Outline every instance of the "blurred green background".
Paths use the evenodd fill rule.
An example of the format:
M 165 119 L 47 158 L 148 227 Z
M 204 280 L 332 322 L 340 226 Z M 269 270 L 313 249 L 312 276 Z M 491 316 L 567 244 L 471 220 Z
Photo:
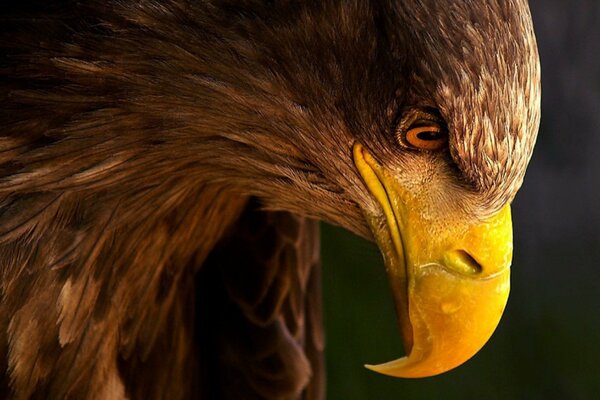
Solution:
M 328 398 L 333 400 L 400 399 L 600 399 L 600 24 L 600 1 L 530 0 L 542 62 L 543 80 L 542 123 L 536 149 L 524 184 L 513 205 L 515 248 L 513 262 L 511 296 L 504 316 L 495 334 L 482 351 L 460 368 L 438 377 L 416 380 L 396 379 L 379 375 L 364 368 L 362 364 L 386 362 L 403 354 L 391 296 L 382 260 L 375 246 L 338 228 L 322 225 L 323 277 L 327 342 Z

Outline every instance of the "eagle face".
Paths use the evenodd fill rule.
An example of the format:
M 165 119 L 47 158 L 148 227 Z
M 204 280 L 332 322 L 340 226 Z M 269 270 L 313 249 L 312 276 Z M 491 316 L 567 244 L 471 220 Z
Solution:
M 525 1 L 453 2 L 404 2 L 376 6 L 337 4 L 313 14 L 308 10 L 298 18 L 304 36 L 284 36 L 286 42 L 275 42 L 279 50 L 293 44 L 273 74 L 290 106 L 282 107 L 296 133 L 278 136 L 296 153 L 304 168 L 289 167 L 285 186 L 273 187 L 262 194 L 268 204 L 320 218 L 376 240 L 383 254 L 394 295 L 407 357 L 371 368 L 382 373 L 404 377 L 432 376 L 462 364 L 483 346 L 497 326 L 508 297 L 512 241 L 510 203 L 521 184 L 534 144 L 540 117 L 540 79 L 538 55 L 529 12 Z M 325 14 L 330 28 L 320 29 Z

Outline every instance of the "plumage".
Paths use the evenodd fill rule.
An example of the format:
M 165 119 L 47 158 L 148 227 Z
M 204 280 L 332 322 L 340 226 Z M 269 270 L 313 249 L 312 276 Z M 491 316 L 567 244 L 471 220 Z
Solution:
M 435 219 L 454 206 L 481 219 L 494 214 L 515 197 L 532 151 L 539 120 L 539 64 L 527 3 L 523 0 L 475 2 L 419 1 L 327 1 L 319 2 L 263 1 L 70 1 L 3 4 L 0 14 L 0 261 L 1 280 L 0 327 L 0 392 L 15 399 L 38 398 L 323 398 L 323 377 L 317 218 L 339 225 L 367 238 L 374 238 L 363 214 L 382 214 L 352 161 L 352 146 L 360 141 L 398 174 L 403 183 L 434 200 L 427 218 Z M 446 152 L 420 153 L 400 147 L 393 133 L 404 111 L 414 106 L 437 109 L 448 125 L 450 145 Z

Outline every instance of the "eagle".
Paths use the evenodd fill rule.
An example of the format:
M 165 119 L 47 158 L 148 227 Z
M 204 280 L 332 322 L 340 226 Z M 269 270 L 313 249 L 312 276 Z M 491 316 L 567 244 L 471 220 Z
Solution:
M 534 146 L 540 118 L 540 66 L 527 0 L 324 0 L 318 1 L 256 0 L 70 0 L 54 1 L 3 1 L 0 18 L 0 394 L 12 399 L 323 399 L 324 381 L 318 221 L 323 220 L 376 242 L 382 253 L 393 294 L 405 356 L 369 369 L 397 377 L 430 377 L 462 364 L 482 347 L 498 324 L 508 297 L 512 242 L 510 205 L 521 184 Z

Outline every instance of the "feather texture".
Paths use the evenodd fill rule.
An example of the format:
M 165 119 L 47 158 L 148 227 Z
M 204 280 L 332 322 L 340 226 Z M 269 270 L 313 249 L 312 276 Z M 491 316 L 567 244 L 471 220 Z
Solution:
M 14 398 L 221 398 L 321 398 L 323 385 L 318 266 L 318 218 L 371 238 L 363 213 L 373 213 L 377 205 L 361 180 L 351 158 L 352 145 L 358 141 L 410 188 L 428 195 L 432 203 L 467 208 L 472 215 L 487 216 L 512 199 L 520 184 L 533 147 L 539 114 L 539 66 L 526 0 L 451 1 L 233 1 L 33 0 L 0 4 L 0 364 L 0 391 Z M 404 151 L 392 132 L 404 110 L 416 107 L 435 107 L 449 126 L 450 147 L 439 154 Z
M 29 233 L 2 245 L 3 259 L 3 301 L 0 307 L 8 365 L 6 378 L 15 399 L 38 398 L 191 398 L 199 391 L 211 394 L 206 398 L 300 398 L 321 398 L 323 337 L 321 333 L 318 228 L 315 222 L 286 213 L 259 211 L 254 201 L 237 221 L 245 200 L 231 201 L 223 192 L 207 188 L 201 193 L 178 198 L 176 193 L 170 193 L 172 206 L 155 215 L 127 217 L 118 203 L 103 213 L 93 213 L 82 207 L 74 207 L 81 215 L 61 215 L 60 210 L 71 209 L 73 199 L 39 196 L 40 203 L 47 211 L 20 224 L 30 228 Z M 35 224 L 56 227 L 35 233 Z M 23 246 L 20 240 L 34 240 L 34 244 Z M 219 237 L 225 238 L 210 252 Z M 190 278 L 202 266 L 195 281 Z M 204 200 L 187 202 L 183 198 Z

